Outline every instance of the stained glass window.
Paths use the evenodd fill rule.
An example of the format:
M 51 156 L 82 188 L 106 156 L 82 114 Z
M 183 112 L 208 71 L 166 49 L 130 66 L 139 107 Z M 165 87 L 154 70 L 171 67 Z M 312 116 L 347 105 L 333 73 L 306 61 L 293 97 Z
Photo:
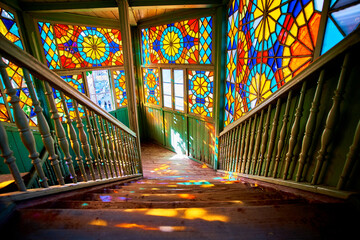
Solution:
M 11 81 L 12 85 L 16 91 L 16 95 L 19 97 L 20 101 L 19 103 L 26 115 L 29 121 L 29 126 L 36 126 L 37 122 L 36 115 L 33 108 L 32 103 L 27 86 L 23 77 L 23 72 L 21 68 L 4 58 L 3 59 L 2 59 L 7 66 L 6 70 Z M 0 30 L 1 34 L 5 36 L 9 40 L 22 49 L 24 49 L 20 34 L 20 31 L 15 18 L 15 15 L 8 11 L 0 7 Z M 0 104 L 1 112 L 4 116 L 0 118 L 2 120 L 6 121 L 10 121 L 8 114 L 5 115 L 5 109 L 1 106 L 5 104 L 4 99 L 0 99 Z M 5 97 L 5 94 L 0 96 L 1 98 Z M 1 77 L 1 81 L 3 81 Z
M 186 20 L 165 25 L 161 25 L 143 29 L 141 30 L 142 38 L 142 47 L 143 63 L 145 64 L 158 63 L 183 64 L 212 64 L 212 17 L 202 17 L 204 18 Z
M 159 105 L 160 103 L 160 93 L 159 74 L 159 70 L 156 68 L 151 69 L 149 68 L 144 68 L 143 71 L 143 76 L 145 100 L 147 104 L 148 103 Z
M 52 26 L 50 23 L 38 22 L 38 25 L 41 39 L 44 50 L 45 56 L 47 63 L 48 67 L 51 69 L 60 69 L 60 60 L 54 36 L 54 31 Z
M 189 91 L 188 95 L 189 101 L 189 112 L 197 114 L 202 116 L 211 117 L 213 116 L 212 112 L 213 112 L 213 71 L 188 71 L 189 87 Z
M 314 2 L 310 0 L 294 0 L 290 1 L 280 0 L 261 0 L 257 1 L 233 0 L 228 11 L 227 61 L 226 74 L 225 115 L 225 125 L 237 119 L 261 102 L 305 68 L 312 61 L 318 33 L 321 15 L 319 11 L 314 7 Z
M 338 43 L 357 28 L 360 23 L 360 3 L 355 0 L 333 0 L 330 4 L 330 9 L 328 15 L 323 45 L 321 53 L 323 54 Z
M 82 74 L 77 74 L 73 75 L 61 76 L 68 84 L 82 93 L 85 94 L 84 81 Z M 63 106 L 61 101 L 61 97 L 59 91 L 53 89 L 53 92 L 56 106 L 62 121 L 65 121 L 64 114 Z M 75 119 L 76 118 L 75 109 L 73 106 L 72 100 L 66 96 L 65 97 L 66 101 L 69 112 L 71 119 Z M 84 114 L 84 110 L 80 107 L 79 108 L 81 118 Z
M 9 122 L 10 120 L 7 108 L 6 107 L 5 102 L 2 91 L 1 90 L 0 88 L 0 121 Z
M 110 66 L 119 65 L 123 65 L 122 43 L 120 31 L 115 29 L 101 28 L 58 24 L 54 24 L 39 22 L 38 24 L 46 58 L 49 67 L 55 69 L 63 68 L 62 69 L 86 67 Z M 58 58 L 60 58 L 60 66 L 59 63 Z M 58 49 L 54 49 L 56 45 Z
M 126 84 L 125 81 L 125 74 L 124 70 L 117 70 L 112 72 L 113 74 L 115 90 L 115 95 L 117 107 L 126 106 L 127 104 Z

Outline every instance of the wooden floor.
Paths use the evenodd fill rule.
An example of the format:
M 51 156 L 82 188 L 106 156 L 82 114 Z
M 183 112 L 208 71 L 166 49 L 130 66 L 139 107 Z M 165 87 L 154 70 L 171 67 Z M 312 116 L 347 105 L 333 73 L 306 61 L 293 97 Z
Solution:
M 117 184 L 92 190 L 19 210 L 17 214 L 5 230 L 15 239 L 130 239 L 283 239 L 347 239 L 358 228 L 352 209 L 346 204 L 334 199 L 279 187 L 245 179 L 236 179 L 231 176 L 222 175 L 204 165 L 150 143 L 142 144 L 142 154 L 144 179 L 124 184 Z

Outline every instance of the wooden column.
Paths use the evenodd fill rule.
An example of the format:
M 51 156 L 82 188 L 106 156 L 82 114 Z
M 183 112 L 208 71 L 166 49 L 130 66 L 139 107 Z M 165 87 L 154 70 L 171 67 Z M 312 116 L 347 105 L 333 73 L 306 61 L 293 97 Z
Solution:
M 226 39 L 227 19 L 226 17 L 227 13 L 227 9 L 225 5 L 216 8 L 215 26 L 214 31 L 215 48 L 213 49 L 214 63 L 215 71 L 214 86 L 214 109 L 215 131 L 215 144 L 214 169 L 216 170 L 218 166 L 219 148 L 219 135 L 223 128 L 224 105 L 225 79 L 225 67 L 226 45 Z
M 135 132 L 138 137 L 137 140 L 137 144 L 140 152 L 139 130 L 138 125 L 137 103 L 136 100 L 136 89 L 134 73 L 133 55 L 132 48 L 132 44 L 130 27 L 129 20 L 129 5 L 127 0 L 117 0 L 120 19 L 119 19 L 122 42 L 123 54 L 124 63 L 125 79 L 127 91 L 128 107 L 128 112 L 130 128 Z

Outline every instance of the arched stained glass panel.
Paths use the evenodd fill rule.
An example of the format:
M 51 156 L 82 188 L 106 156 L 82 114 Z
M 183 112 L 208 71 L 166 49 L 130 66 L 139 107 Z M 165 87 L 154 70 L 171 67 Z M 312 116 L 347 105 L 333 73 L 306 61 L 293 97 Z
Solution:
M 212 17 L 202 17 L 204 18 L 186 20 L 165 25 L 161 25 L 148 28 L 142 30 L 142 46 L 143 64 L 149 64 L 163 63 L 170 64 L 212 64 Z
M 213 71 L 188 71 L 189 87 L 189 91 L 188 95 L 189 101 L 189 112 L 203 116 L 209 117 L 213 117 L 213 93 L 214 95 L 213 88 Z
M 159 74 L 159 70 L 155 68 L 151 69 L 150 68 L 148 69 L 144 68 L 143 71 L 143 76 L 145 100 L 148 104 L 149 103 L 157 105 L 160 105 L 160 91 Z

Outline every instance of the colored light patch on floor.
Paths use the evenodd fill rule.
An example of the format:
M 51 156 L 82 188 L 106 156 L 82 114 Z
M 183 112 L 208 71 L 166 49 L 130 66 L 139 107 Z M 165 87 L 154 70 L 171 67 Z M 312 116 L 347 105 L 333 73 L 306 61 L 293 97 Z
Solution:
M 179 197 L 185 199 L 193 200 L 197 198 L 193 195 L 191 194 L 178 194 Z

